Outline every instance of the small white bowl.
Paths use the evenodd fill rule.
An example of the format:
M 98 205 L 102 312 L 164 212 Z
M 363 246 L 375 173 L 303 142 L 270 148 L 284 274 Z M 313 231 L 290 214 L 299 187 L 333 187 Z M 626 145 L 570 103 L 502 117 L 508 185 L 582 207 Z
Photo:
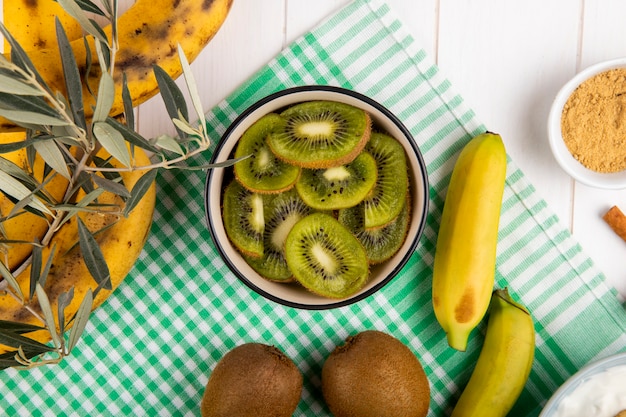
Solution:
M 538 417 L 552 417 L 557 415 L 557 411 L 562 400 L 570 395 L 584 382 L 593 376 L 601 373 L 611 368 L 622 366 L 626 366 L 626 352 L 622 352 L 596 361 L 587 365 L 581 369 L 564 382 L 548 401 Z
M 586 167 L 573 157 L 564 142 L 561 129 L 561 119 L 563 108 L 571 94 L 585 81 L 600 73 L 617 68 L 626 68 L 626 57 L 603 62 L 590 66 L 577 74 L 563 86 L 554 99 L 548 118 L 548 136 L 550 147 L 555 158 L 561 167 L 573 178 L 579 182 L 593 187 L 607 189 L 621 189 L 626 188 L 626 170 L 612 173 L 603 173 L 592 170 Z
M 374 125 L 397 139 L 405 149 L 410 170 L 411 218 L 409 230 L 403 246 L 390 260 L 371 268 L 369 280 L 361 290 L 349 298 L 337 300 L 327 298 L 311 293 L 298 284 L 272 282 L 262 277 L 251 268 L 231 244 L 226 234 L 222 219 L 221 206 L 222 191 L 226 181 L 233 177 L 230 168 L 208 170 L 205 191 L 205 207 L 209 229 L 217 248 L 223 259 L 240 280 L 257 293 L 278 303 L 297 308 L 316 310 L 335 308 L 351 304 L 370 296 L 384 286 L 401 270 L 415 250 L 424 229 L 428 210 L 428 180 L 426 167 L 420 151 L 414 139 L 406 127 L 387 109 L 372 99 L 353 91 L 331 86 L 301 86 L 280 91 L 258 101 L 243 112 L 229 127 L 218 144 L 211 161 L 215 163 L 231 159 L 237 143 L 243 132 L 263 115 L 297 103 L 314 100 L 327 100 L 347 103 L 370 112 Z

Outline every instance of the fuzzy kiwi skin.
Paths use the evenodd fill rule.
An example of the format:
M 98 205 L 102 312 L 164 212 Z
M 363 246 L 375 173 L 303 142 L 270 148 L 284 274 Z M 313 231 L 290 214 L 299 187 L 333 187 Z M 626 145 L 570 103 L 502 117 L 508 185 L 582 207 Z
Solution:
M 218 363 L 210 376 L 201 401 L 201 417 L 291 417 L 300 401 L 303 382 L 303 376 L 292 360 L 276 347 L 258 343 L 247 343 L 238 346 L 229 351 Z
M 337 347 L 329 356 L 323 365 L 322 374 L 322 388 L 324 399 L 335 417 L 424 417 L 428 413 L 430 401 L 430 386 L 424 371 L 418 359 L 409 348 L 393 336 L 377 330 L 369 330 L 347 338 L 344 345 Z

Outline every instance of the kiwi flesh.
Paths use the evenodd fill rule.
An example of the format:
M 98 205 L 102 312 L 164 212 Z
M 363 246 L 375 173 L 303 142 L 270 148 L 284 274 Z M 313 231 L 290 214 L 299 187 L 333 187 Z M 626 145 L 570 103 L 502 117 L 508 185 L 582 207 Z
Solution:
M 296 185 L 296 189 L 305 203 L 314 208 L 321 210 L 337 210 L 355 206 L 363 200 L 373 187 L 376 182 L 377 174 L 376 160 L 367 152 L 361 152 L 353 161 L 345 165 L 323 169 L 304 169 Z
M 223 195 L 223 199 L 222 216 L 226 233 L 230 241 L 241 253 L 249 257 L 256 258 L 262 257 L 264 252 L 263 239 L 265 225 L 263 203 L 263 199 L 262 195 L 253 192 L 243 187 L 237 180 L 232 180 L 225 189 Z
M 279 158 L 291 164 L 307 168 L 318 169 L 344 165 L 354 160 L 361 151 L 369 139 L 371 128 L 371 120 L 369 114 L 363 110 L 347 104 L 329 101 L 312 101 L 296 104 L 280 113 L 285 122 L 268 137 L 267 142 L 271 149 Z
M 418 358 L 404 343 L 389 334 L 375 330 L 367 330 L 347 338 L 344 345 L 339 346 L 329 355 L 322 368 L 322 394 L 334 417 L 425 417 L 428 413 L 430 401 L 430 388 L 428 379 Z
M 326 213 L 313 213 L 299 220 L 292 228 L 287 236 L 285 243 L 285 257 L 288 265 L 297 281 L 312 292 L 333 299 L 341 299 L 352 295 L 361 289 L 367 280 L 369 273 L 369 266 L 365 250 L 361 244 L 349 230 L 338 222 L 335 218 Z
M 276 347 L 260 343 L 247 343 L 235 347 L 223 356 L 210 375 L 201 400 L 200 407 L 202 417 L 223 417 L 227 416 L 248 417 L 291 417 L 296 409 L 301 397 L 303 382 L 302 374 L 292 360 Z
M 398 216 L 406 200 L 409 185 L 408 170 L 405 151 L 401 144 L 394 138 L 384 133 L 376 132 L 371 135 L 370 140 L 366 146 L 366 150 L 373 156 L 377 163 L 378 173 L 376 183 L 370 194 L 364 199 L 365 212 L 364 225 L 366 229 L 381 227 L 389 223 Z
M 338 211 L 338 220 L 352 232 L 362 244 L 366 251 L 370 264 L 379 264 L 389 259 L 398 252 L 405 240 L 409 225 L 410 215 L 408 197 L 407 201 L 404 205 L 399 215 L 389 223 L 381 227 L 370 229 L 365 229 L 364 224 L 365 211 L 363 204 L 342 210 Z
M 263 239 L 264 255 L 260 258 L 254 258 L 246 257 L 246 260 L 253 269 L 266 279 L 273 281 L 287 282 L 292 281 L 293 275 L 286 262 L 284 251 L 284 247 L 287 235 L 296 222 L 313 212 L 313 209 L 304 203 L 294 188 L 286 192 L 265 199 L 264 209 L 265 219 L 265 229 Z
M 242 135 L 238 142 L 234 157 L 239 158 L 248 157 L 234 164 L 234 175 L 243 186 L 252 191 L 259 193 L 277 193 L 287 190 L 293 186 L 299 177 L 300 168 L 284 162 L 275 156 L 267 144 L 266 139 L 275 128 L 283 122 L 282 117 L 275 113 L 269 113 L 261 118 L 249 127 Z

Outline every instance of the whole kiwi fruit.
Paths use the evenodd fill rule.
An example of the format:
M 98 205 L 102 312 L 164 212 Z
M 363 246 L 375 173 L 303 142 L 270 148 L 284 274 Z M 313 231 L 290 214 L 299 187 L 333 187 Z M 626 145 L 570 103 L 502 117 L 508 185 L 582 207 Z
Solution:
M 322 390 L 324 399 L 335 417 L 423 417 L 428 413 L 430 401 L 430 389 L 428 380 L 420 362 L 413 352 L 403 343 L 389 334 L 375 330 L 368 330 L 347 338 L 345 344 L 337 347 L 328 357 L 322 368 Z
M 303 376 L 292 360 L 276 347 L 260 343 L 247 343 L 238 346 L 229 351 L 217 364 L 210 376 L 201 401 L 201 417 L 290 417 L 294 412 L 300 400 L 303 382 Z

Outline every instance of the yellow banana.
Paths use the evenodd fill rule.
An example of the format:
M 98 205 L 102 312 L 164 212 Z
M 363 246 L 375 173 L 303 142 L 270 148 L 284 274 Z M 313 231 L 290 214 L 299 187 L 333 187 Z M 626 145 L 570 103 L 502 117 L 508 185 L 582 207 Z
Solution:
M 462 150 L 453 170 L 446 197 L 437 242 L 433 270 L 433 286 L 432 290 L 433 306 L 437 319 L 447 334 L 448 343 L 453 348 L 464 352 L 470 333 L 482 319 L 487 310 L 494 282 L 499 220 L 506 173 L 506 152 L 500 135 L 487 132 L 473 138 Z
M 28 243 L 16 243 L 16 241 L 31 242 L 42 239 L 48 229 L 48 219 L 21 209 L 20 214 L 2 221 L 2 238 L 14 242 L 0 246 L 0 259 L 11 271 L 25 260 L 32 253 L 32 245 Z M 45 168 L 45 163 L 39 154 L 36 155 L 34 166 L 30 167 L 28 162 L 26 148 L 2 154 L 0 156 L 17 165 L 25 172 L 31 173 L 35 180 L 41 183 L 48 181 L 44 189 L 49 196 L 56 201 L 61 201 L 68 186 L 68 182 L 61 174 L 50 177 Z M 0 218 L 4 219 L 10 215 L 15 206 L 10 199 L 0 192 Z M 0 137 L 1 144 L 17 142 L 26 139 L 26 132 L 1 132 Z
M 506 289 L 494 291 L 490 305 L 489 318 L 484 343 L 474 370 L 450 417 L 504 417 L 512 408 L 522 392 L 530 373 L 534 357 L 535 343 L 535 335 L 532 317 L 526 308 L 512 299 Z
M 92 232 L 108 227 L 102 232 L 95 235 L 109 268 L 111 284 L 113 291 L 117 287 L 130 271 L 141 252 L 150 229 L 155 203 L 156 188 L 154 184 L 126 218 L 118 215 L 89 212 L 80 215 L 85 224 Z M 42 258 L 47 260 L 53 248 L 56 245 L 51 269 L 47 279 L 45 288 L 50 300 L 53 311 L 57 310 L 58 296 L 74 287 L 74 298 L 66 310 L 65 316 L 70 319 L 77 310 L 88 288 L 95 289 L 96 284 L 88 270 L 79 249 L 77 221 L 74 217 L 56 232 L 49 245 L 43 249 Z M 6 320 L 41 325 L 26 307 L 39 311 L 38 303 L 36 299 L 23 306 L 8 294 L 0 292 L 0 320 Z M 146 171 L 121 172 L 125 187 L 130 190 Z M 117 196 L 105 191 L 99 198 L 99 202 L 105 205 L 114 204 L 123 208 L 123 201 Z M 16 278 L 24 294 L 29 294 L 30 266 Z M 135 149 L 135 164 L 141 166 L 150 163 L 144 151 Z M 101 290 L 94 298 L 92 309 L 96 308 L 110 295 L 111 291 Z M 27 336 L 45 343 L 51 339 L 48 331 L 38 331 Z M 0 353 L 8 350 L 0 344 Z M 113 165 L 122 166 L 116 161 L 112 161 Z
M 69 40 L 81 39 L 82 29 L 79 23 L 73 18 L 54 0 L 4 0 L 3 7 L 4 25 L 26 51 L 55 47 L 57 43 L 55 21 L 55 16 L 62 23 Z M 5 52 L 10 51 L 10 45 L 5 41 Z
M 121 92 L 122 80 L 122 73 L 126 74 L 134 107 L 158 93 L 158 85 L 153 72 L 153 65 L 159 65 L 173 78 L 179 77 L 182 71 L 177 52 L 177 45 L 181 46 L 190 62 L 196 57 L 218 30 L 228 14 L 233 0 L 139 0 L 118 18 L 117 25 L 119 45 L 115 64 L 116 72 L 115 81 L 116 89 L 115 98 L 110 114 L 114 116 L 123 113 L 123 104 Z M 28 55 L 46 82 L 51 86 L 52 90 L 65 91 L 63 72 L 58 50 L 55 46 L 50 48 L 30 51 Z M 97 91 L 99 75 L 94 69 L 99 68 L 93 38 L 88 36 L 92 59 L 92 70 L 83 86 L 84 110 L 88 118 L 92 115 L 95 102 L 86 85 L 88 83 L 93 91 Z M 86 49 L 82 38 L 70 42 L 81 74 L 85 74 Z M 15 123 L 0 117 L 0 131 L 16 129 Z M 111 28 L 107 26 L 105 32 L 111 40 Z

